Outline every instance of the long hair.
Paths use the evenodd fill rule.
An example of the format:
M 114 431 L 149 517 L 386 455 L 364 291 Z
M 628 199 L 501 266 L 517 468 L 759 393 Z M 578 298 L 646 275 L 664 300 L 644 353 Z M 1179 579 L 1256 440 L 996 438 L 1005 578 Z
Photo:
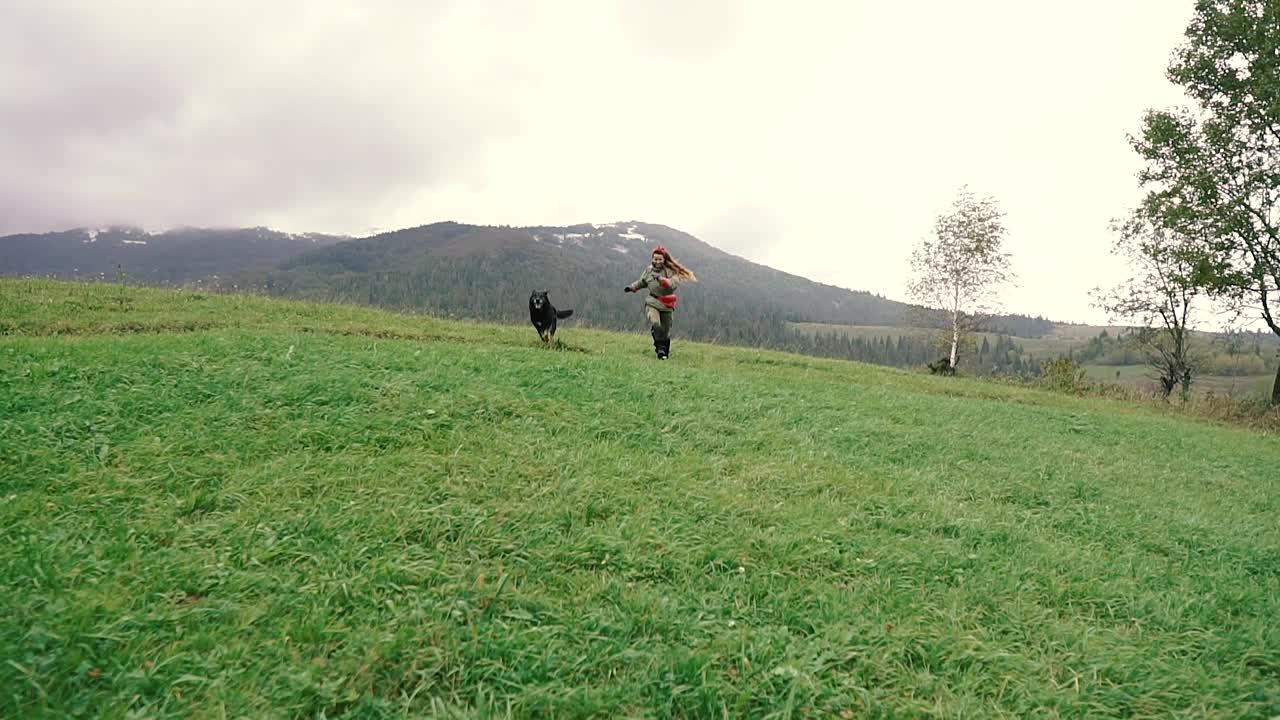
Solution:
M 682 280 L 688 282 L 697 282 L 697 278 L 695 274 L 672 256 L 664 246 L 658 246 L 651 254 L 661 254 L 664 258 L 665 266 L 669 268 Z

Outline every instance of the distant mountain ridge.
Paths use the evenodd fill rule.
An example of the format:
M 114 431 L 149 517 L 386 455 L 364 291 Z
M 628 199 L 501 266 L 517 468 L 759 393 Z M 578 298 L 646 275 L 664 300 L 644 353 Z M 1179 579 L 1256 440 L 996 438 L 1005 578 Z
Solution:
M 247 271 L 265 270 L 314 247 L 335 243 L 350 238 L 316 233 L 294 234 L 263 228 L 213 229 L 205 228 L 179 228 L 162 232 L 150 232 L 130 226 L 110 226 L 98 228 L 78 228 L 60 232 L 0 236 L 0 275 L 19 276 L 25 275 L 48 276 L 67 279 L 115 278 L 119 271 L 139 281 L 158 284 L 179 284 L 195 280 Z
M 639 276 L 655 246 L 664 245 L 698 274 L 700 282 L 681 288 L 676 330 L 688 337 L 753 345 L 785 345 L 791 335 L 788 322 L 891 326 L 904 324 L 913 306 L 873 294 L 819 283 L 737 257 L 672 227 L 637 221 L 565 226 L 484 226 L 445 221 L 357 238 L 315 234 L 298 235 L 261 228 L 224 230 L 191 228 L 152 234 L 133 228 L 78 229 L 59 233 L 0 237 L 0 274 L 114 278 L 118 269 L 137 281 L 160 284 L 202 283 L 223 287 L 249 288 L 279 296 L 337 300 L 391 307 L 423 309 L 445 315 L 515 322 L 527 321 L 526 298 L 533 289 L 548 289 L 557 306 L 575 308 L 575 323 L 625 330 L 643 325 L 639 302 L 620 290 Z M 1009 317 L 1018 333 L 1048 332 L 1053 324 L 1041 318 Z
M 874 325 L 900 322 L 909 306 L 880 296 L 825 285 L 751 262 L 718 249 L 693 236 L 667 226 L 638 222 L 520 227 L 470 225 L 445 221 L 344 242 L 305 252 L 252 280 L 274 294 L 315 298 L 334 298 L 392 307 L 421 307 L 447 314 L 517 322 L 527 317 L 526 301 L 531 289 L 547 289 L 557 306 L 576 308 L 576 322 L 621 329 L 643 325 L 639 302 L 620 291 L 640 275 L 654 246 L 663 245 L 697 273 L 700 282 L 683 286 L 676 320 L 681 331 L 692 337 L 750 344 L 781 342 L 788 319 L 819 318 L 831 323 L 859 319 Z

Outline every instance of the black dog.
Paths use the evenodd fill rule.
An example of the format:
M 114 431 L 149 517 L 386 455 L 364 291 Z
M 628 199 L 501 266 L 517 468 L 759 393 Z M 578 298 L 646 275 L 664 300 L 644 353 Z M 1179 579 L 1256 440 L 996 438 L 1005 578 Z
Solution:
M 557 331 L 557 320 L 568 318 L 573 314 L 573 310 L 557 310 L 551 303 L 548 297 L 548 291 L 533 291 L 529 300 L 530 320 L 537 331 L 541 339 L 549 345 L 554 343 L 554 336 Z
M 943 357 L 933 363 L 926 364 L 931 374 L 939 374 L 949 376 L 956 376 L 956 368 L 951 365 L 949 357 Z

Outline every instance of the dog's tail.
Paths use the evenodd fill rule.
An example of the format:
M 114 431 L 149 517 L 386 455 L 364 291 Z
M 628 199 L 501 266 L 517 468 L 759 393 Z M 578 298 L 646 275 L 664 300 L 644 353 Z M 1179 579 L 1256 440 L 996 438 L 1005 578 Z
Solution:
M 569 317 L 575 312 L 571 309 L 566 310 L 558 310 L 556 314 L 558 319 L 564 319 Z

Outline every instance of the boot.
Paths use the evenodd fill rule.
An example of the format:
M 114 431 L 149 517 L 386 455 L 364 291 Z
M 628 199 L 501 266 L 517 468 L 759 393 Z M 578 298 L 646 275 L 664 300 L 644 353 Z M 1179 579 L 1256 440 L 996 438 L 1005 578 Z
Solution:
M 660 326 L 655 325 L 651 327 L 651 334 L 653 338 L 655 353 L 659 359 L 666 359 L 669 340 Z

